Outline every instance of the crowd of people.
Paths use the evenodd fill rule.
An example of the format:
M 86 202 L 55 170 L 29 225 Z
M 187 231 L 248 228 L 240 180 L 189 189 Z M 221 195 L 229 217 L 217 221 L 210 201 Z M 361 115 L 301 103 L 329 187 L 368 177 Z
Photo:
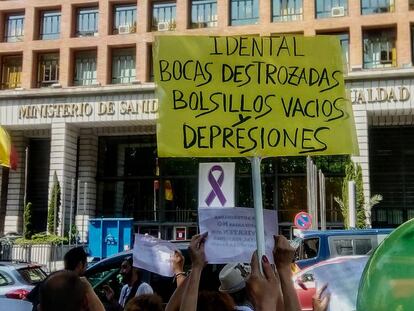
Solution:
M 105 295 L 107 301 L 103 304 L 88 281 L 82 276 L 85 272 L 87 256 L 83 248 L 75 248 L 69 251 L 64 258 L 65 270 L 53 273 L 42 283 L 35 287 L 28 297 L 33 304 L 33 310 L 44 311 L 182 311 L 232 311 L 236 310 L 249 311 L 301 311 L 300 304 L 293 284 L 291 264 L 294 259 L 294 250 L 284 236 L 276 236 L 273 253 L 275 265 L 271 264 L 266 255 L 259 258 L 257 252 L 253 252 L 250 264 L 238 263 L 231 263 L 224 266 L 219 275 L 220 287 L 215 290 L 200 290 L 201 273 L 207 264 L 204 247 L 208 234 L 201 234 L 193 237 L 190 243 L 189 250 L 191 261 L 191 270 L 188 274 L 184 270 L 184 256 L 177 250 L 172 261 L 177 287 L 165 307 L 161 298 L 156 294 L 148 283 L 141 281 L 138 269 L 133 266 L 132 258 L 128 258 L 122 262 L 120 269 L 123 285 L 119 297 L 115 296 L 114 290 L 108 286 L 104 286 Z M 326 285 L 317 292 L 313 300 L 313 311 L 326 311 L 329 303 L 329 295 L 325 295 Z

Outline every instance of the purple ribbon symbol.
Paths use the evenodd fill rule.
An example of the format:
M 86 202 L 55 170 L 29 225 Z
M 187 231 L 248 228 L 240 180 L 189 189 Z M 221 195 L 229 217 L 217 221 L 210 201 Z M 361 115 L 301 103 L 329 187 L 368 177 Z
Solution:
M 219 165 L 214 165 L 210 170 L 208 176 L 208 180 L 210 184 L 212 189 L 205 201 L 208 207 L 209 206 L 210 206 L 216 196 L 218 198 L 222 206 L 224 206 L 227 200 L 226 199 L 221 189 L 224 179 L 224 172 L 223 168 Z M 215 177 L 213 175 L 213 171 L 217 171 L 222 172 L 216 181 Z

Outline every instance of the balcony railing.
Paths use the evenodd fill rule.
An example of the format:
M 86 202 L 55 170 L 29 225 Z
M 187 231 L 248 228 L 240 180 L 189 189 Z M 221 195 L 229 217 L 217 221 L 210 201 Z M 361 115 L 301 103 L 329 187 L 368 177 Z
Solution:
M 134 212 L 133 216 L 135 221 L 142 222 L 159 222 L 166 223 L 164 222 L 173 223 L 193 223 L 197 222 L 197 210 L 192 209 L 190 210 L 180 210 L 182 209 L 171 211 L 173 210 L 163 210 L 155 209 L 157 210 L 152 210 L 138 211 Z M 128 216 L 127 214 L 123 216 Z

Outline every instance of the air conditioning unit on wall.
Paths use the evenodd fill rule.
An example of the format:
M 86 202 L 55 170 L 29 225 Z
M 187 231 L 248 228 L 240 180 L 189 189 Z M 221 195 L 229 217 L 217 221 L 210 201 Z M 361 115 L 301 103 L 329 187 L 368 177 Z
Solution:
M 159 22 L 158 25 L 158 31 L 168 31 L 169 29 L 169 23 L 167 22 Z
M 130 31 L 130 26 L 126 25 L 127 26 L 119 26 L 118 29 L 118 33 L 121 34 L 128 34 L 132 31 Z
M 345 8 L 343 7 L 332 7 L 331 14 L 332 17 L 343 17 L 345 14 Z

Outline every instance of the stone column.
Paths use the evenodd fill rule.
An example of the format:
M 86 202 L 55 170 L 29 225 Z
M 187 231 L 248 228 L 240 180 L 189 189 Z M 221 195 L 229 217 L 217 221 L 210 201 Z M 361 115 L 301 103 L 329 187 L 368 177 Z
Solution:
M 63 212 L 63 208 L 65 208 L 65 214 L 69 215 L 71 196 L 71 180 L 76 177 L 76 176 L 78 129 L 75 127 L 59 121 L 59 123 L 52 123 L 51 130 L 51 147 L 50 162 L 49 185 L 49 202 L 51 197 L 53 186 L 53 178 L 55 171 L 61 188 L 61 203 L 58 220 L 59 220 L 57 232 L 62 232 L 62 225 L 65 224 L 65 231 L 67 231 L 69 227 L 69 219 L 64 220 Z
M 368 132 L 368 118 L 366 108 L 366 104 L 354 104 L 353 107 L 354 116 L 356 128 L 360 156 L 353 156 L 352 159 L 354 162 L 360 164 L 362 169 L 363 189 L 365 202 L 369 202 L 370 196 L 370 183 L 369 160 L 369 155 Z
M 217 4 L 217 11 L 218 17 L 217 15 L 218 23 L 218 27 L 217 32 L 220 33 L 220 31 L 226 29 L 227 27 L 230 23 L 229 18 L 230 20 L 230 1 L 218 1 Z
M 9 132 L 14 146 L 18 155 L 17 170 L 10 170 L 9 175 L 8 193 L 7 200 L 7 205 L 4 228 L 4 232 L 17 232 L 22 233 L 23 226 L 24 182 L 25 160 L 25 149 L 27 142 L 27 140 L 22 131 Z
M 80 130 L 79 153 L 79 179 L 81 182 L 81 187 L 79 195 L 80 206 L 78 208 L 78 212 L 76 216 L 76 223 L 82 241 L 87 241 L 87 236 L 89 219 L 95 217 L 96 205 L 96 191 L 97 187 L 96 180 L 97 169 L 98 149 L 98 137 L 94 130 L 94 129 L 85 128 Z M 87 183 L 87 190 L 85 194 L 85 183 Z M 83 208 L 85 202 L 85 215 Z

